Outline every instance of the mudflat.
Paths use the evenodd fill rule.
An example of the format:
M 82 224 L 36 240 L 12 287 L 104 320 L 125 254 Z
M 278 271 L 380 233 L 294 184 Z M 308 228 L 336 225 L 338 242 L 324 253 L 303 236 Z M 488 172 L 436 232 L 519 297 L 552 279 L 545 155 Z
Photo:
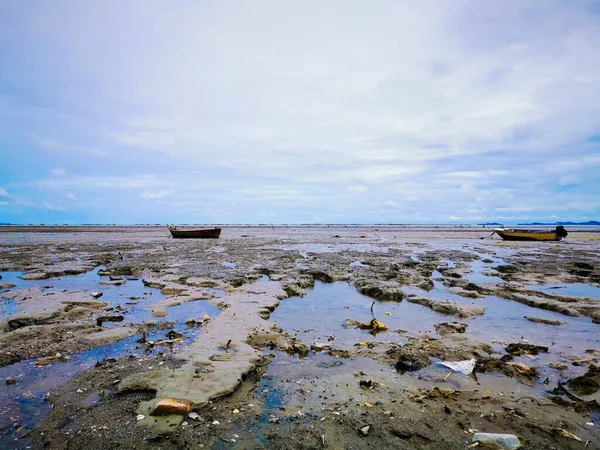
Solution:
M 0 447 L 7 448 L 396 448 L 465 449 L 479 432 L 515 435 L 524 448 L 597 448 L 600 436 L 600 236 L 595 227 L 572 229 L 562 242 L 502 242 L 488 228 L 439 226 L 224 226 L 220 240 L 173 240 L 165 226 L 0 227 Z

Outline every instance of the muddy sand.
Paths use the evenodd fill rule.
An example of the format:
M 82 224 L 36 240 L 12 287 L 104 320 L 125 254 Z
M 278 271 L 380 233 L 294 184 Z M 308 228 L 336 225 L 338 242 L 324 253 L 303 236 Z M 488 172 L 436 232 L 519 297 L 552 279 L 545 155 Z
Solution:
M 472 445 L 475 432 L 514 434 L 524 449 L 600 449 L 600 235 L 593 228 L 573 230 L 562 243 L 505 242 L 489 237 L 490 229 L 455 227 L 267 227 L 225 227 L 219 240 L 172 240 L 165 227 L 0 227 L 0 448 L 352 448 L 463 449 Z

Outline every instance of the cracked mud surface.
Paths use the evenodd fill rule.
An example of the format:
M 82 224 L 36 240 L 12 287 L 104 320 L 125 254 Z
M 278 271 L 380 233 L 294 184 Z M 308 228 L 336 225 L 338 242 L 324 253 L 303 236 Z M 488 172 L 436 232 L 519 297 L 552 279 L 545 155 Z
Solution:
M 172 240 L 165 229 L 152 227 L 8 228 L 0 231 L 0 370 L 7 383 L 0 386 L 2 447 L 65 448 L 199 448 L 466 448 L 474 430 L 516 434 L 527 448 L 582 448 L 582 443 L 559 434 L 565 429 L 597 448 L 600 431 L 598 393 L 585 376 L 600 360 L 600 233 L 570 231 L 568 240 L 557 243 L 510 243 L 484 238 L 489 230 L 422 227 L 237 227 L 225 228 L 219 240 Z M 156 401 L 167 396 L 189 400 L 197 417 L 149 415 Z M 437 362 L 468 360 L 476 358 L 475 378 L 449 372 Z M 547 353 L 512 355 L 505 349 L 520 342 L 549 347 Z M 584 396 L 559 386 L 575 376 L 587 384 Z M 58 354 L 69 359 L 36 368 L 36 360 Z M 361 329 L 374 317 L 388 328 L 380 332 Z M 366 436 L 359 429 L 369 426 Z

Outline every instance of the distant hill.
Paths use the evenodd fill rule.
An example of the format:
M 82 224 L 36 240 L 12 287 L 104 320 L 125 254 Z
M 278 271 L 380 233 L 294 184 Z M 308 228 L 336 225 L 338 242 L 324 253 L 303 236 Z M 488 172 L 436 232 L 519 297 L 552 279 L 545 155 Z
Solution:
M 544 223 L 539 222 L 527 223 L 520 223 L 517 225 L 528 225 L 549 226 L 563 225 L 574 226 L 600 226 L 600 222 L 596 221 L 578 222 L 574 222 L 566 221 L 566 222 Z
M 480 223 L 476 225 L 489 226 L 501 226 L 504 224 L 494 222 L 491 222 L 487 223 Z

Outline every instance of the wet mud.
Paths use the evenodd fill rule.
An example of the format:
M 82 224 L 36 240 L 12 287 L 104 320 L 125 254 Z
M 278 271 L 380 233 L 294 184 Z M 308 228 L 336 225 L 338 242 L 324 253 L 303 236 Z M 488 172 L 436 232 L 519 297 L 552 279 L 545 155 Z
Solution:
M 165 229 L 149 227 L 7 228 L 0 230 L 0 445 L 4 448 L 371 448 L 467 448 L 475 431 L 515 434 L 529 448 L 597 448 L 600 429 L 598 370 L 600 353 L 600 236 L 587 230 L 570 232 L 568 239 L 558 243 L 509 243 L 487 238 L 488 230 L 447 227 L 225 227 L 220 240 L 172 240 Z M 189 404 L 192 413 L 157 415 L 155 405 L 166 398 Z M 471 362 L 472 372 L 447 369 L 458 361 Z

